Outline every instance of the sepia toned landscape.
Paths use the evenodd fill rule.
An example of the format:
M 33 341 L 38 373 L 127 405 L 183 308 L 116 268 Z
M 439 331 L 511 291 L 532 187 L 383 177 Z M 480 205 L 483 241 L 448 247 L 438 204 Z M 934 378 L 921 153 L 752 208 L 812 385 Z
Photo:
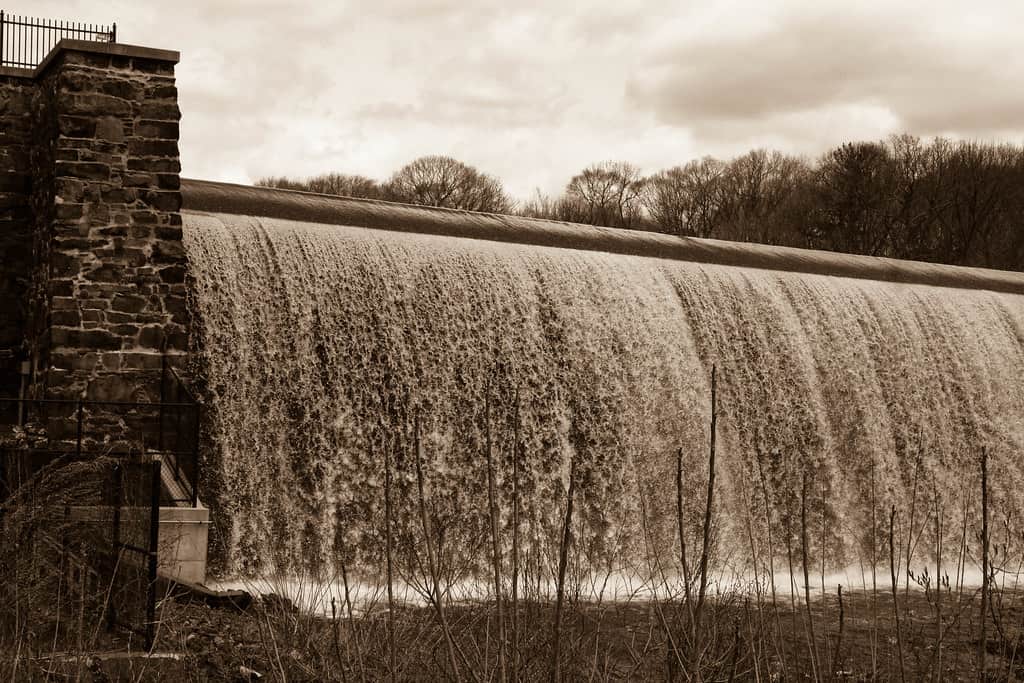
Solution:
M 703 122 L 675 133 L 709 148 L 679 159 L 664 119 L 650 129 L 666 136 L 664 155 L 637 145 L 637 162 L 610 144 L 615 160 L 544 168 L 545 186 L 523 193 L 531 160 L 503 161 L 494 173 L 436 137 L 437 153 L 421 154 L 399 125 L 390 139 L 330 164 L 292 152 L 258 162 L 241 183 L 227 171 L 199 180 L 183 170 L 202 135 L 188 132 L 191 102 L 200 122 L 235 91 L 226 81 L 217 101 L 199 96 L 219 58 L 238 49 L 235 35 L 193 54 L 134 44 L 121 24 L 42 19 L 4 11 L 0 18 L 0 677 L 13 681 L 947 681 L 1024 679 L 1024 531 L 1024 146 L 1014 133 L 974 137 L 907 115 L 875 139 L 839 132 L 818 146 L 722 145 Z M 632 70 L 622 97 L 703 116 L 701 107 L 742 107 L 725 96 L 689 105 L 670 84 L 701 90 L 697 70 L 677 79 Z M 854 78 L 841 50 L 825 60 L 851 92 L 864 87 L 902 112 L 914 98 Z M 234 94 L 241 112 L 222 122 L 226 146 L 241 121 L 275 119 Z M 725 60 L 753 103 L 759 102 L 749 66 Z M 329 104 L 311 96 L 293 105 L 296 122 Z M 779 75 L 781 107 L 803 97 Z M 439 11 L 469 21 L 476 11 L 459 4 Z M 409 150 L 396 165 L 389 149 L 400 138 Z M 509 136 L 530 130 L 526 118 L 508 123 Z M 382 98 L 377 126 L 397 115 Z M 810 93 L 812 74 L 790 65 Z M 253 137 L 251 159 L 271 142 Z M 632 31 L 626 8 L 613 23 Z M 236 10 L 209 8 L 211 22 Z

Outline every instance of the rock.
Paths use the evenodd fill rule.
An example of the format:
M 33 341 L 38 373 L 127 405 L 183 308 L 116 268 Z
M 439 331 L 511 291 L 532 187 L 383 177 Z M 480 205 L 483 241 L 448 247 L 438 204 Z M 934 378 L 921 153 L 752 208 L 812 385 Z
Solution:
M 257 671 L 243 665 L 239 665 L 239 673 L 242 681 L 254 681 L 262 679 L 263 675 Z

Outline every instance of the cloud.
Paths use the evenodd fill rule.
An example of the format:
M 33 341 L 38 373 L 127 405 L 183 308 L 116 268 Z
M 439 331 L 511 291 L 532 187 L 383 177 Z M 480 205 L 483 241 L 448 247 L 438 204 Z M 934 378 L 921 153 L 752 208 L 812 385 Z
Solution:
M 606 159 L 628 160 L 651 172 L 709 154 L 726 158 L 760 145 L 813 156 L 846 139 L 874 139 L 899 131 L 1021 140 L 1024 129 L 1024 92 L 1015 81 L 1024 68 L 1018 33 L 1024 22 L 1024 3 L 946 0 L 817 0 L 811 9 L 801 0 L 717 0 L 696 3 L 673 0 L 598 0 L 586 3 L 554 3 L 544 0 L 392 0 L 283 3 L 277 0 L 177 0 L 173 6 L 154 0 L 23 0 L 9 11 L 117 24 L 124 42 L 182 51 L 177 77 L 183 115 L 181 145 L 183 172 L 190 176 L 246 182 L 268 175 L 306 176 L 335 170 L 382 178 L 421 154 L 449 154 L 501 178 L 514 196 L 527 198 L 536 187 L 553 194 L 586 165 Z
M 626 81 L 628 99 L 667 124 L 691 127 L 712 137 L 739 127 L 768 126 L 785 121 L 849 109 L 874 110 L 883 117 L 887 111 L 894 126 L 924 135 L 954 131 L 967 134 L 1012 128 L 1024 123 L 1024 90 L 1015 86 L 1024 63 L 1012 40 L 1001 41 L 999 33 L 950 32 L 951 25 L 931 26 L 920 17 L 820 11 L 794 13 L 760 31 L 731 36 L 708 36 L 660 50 Z

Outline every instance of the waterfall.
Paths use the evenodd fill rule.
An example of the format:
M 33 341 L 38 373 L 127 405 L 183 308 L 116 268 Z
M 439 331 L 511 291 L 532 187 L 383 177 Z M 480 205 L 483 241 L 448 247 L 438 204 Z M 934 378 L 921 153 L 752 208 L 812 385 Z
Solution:
M 805 478 L 814 556 L 840 567 L 883 552 L 891 504 L 905 513 L 915 501 L 920 521 L 937 509 L 952 519 L 977 516 L 978 456 L 986 448 L 998 517 L 1024 513 L 1024 296 L 1020 294 L 706 264 L 622 254 L 221 214 L 184 214 L 200 375 L 211 408 L 205 490 L 216 524 L 214 546 L 223 574 L 243 575 L 329 566 L 342 556 L 354 566 L 378 567 L 384 529 L 385 466 L 393 470 L 396 545 L 415 548 L 419 537 L 414 425 L 418 420 L 427 502 L 445 556 L 474 570 L 489 558 L 486 446 L 493 448 L 505 550 L 512 531 L 513 458 L 517 463 L 523 552 L 547 563 L 559 540 L 570 471 L 577 478 L 573 541 L 583 561 L 594 567 L 674 563 L 679 554 L 676 503 L 677 457 L 683 459 L 684 527 L 696 539 L 702 522 L 707 473 L 712 365 L 717 368 L 718 447 L 715 561 L 740 565 L 765 552 L 769 528 L 779 557 L 798 534 L 800 496 Z

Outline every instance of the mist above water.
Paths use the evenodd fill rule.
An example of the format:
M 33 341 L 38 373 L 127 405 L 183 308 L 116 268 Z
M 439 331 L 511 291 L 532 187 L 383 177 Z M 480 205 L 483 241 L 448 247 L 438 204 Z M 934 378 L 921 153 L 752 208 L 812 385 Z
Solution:
M 408 569 L 422 545 L 413 443 L 418 415 L 428 509 L 446 567 L 479 570 L 489 561 L 486 449 L 491 442 L 499 493 L 503 550 L 510 552 L 514 471 L 520 500 L 523 555 L 540 570 L 550 565 L 560 537 L 570 472 L 575 476 L 574 550 L 580 568 L 674 567 L 678 553 L 676 502 L 677 454 L 683 457 L 684 522 L 691 545 L 698 543 L 706 490 L 712 364 L 718 375 L 718 458 L 715 513 L 715 562 L 734 565 L 779 558 L 800 538 L 800 493 L 806 492 L 811 557 L 844 568 L 885 554 L 890 504 L 898 506 L 901 537 L 923 536 L 918 553 L 928 554 L 926 519 L 939 512 L 956 544 L 965 510 L 972 539 L 979 498 L 978 460 L 983 446 L 989 452 L 994 518 L 1024 513 L 1024 295 L 708 265 L 605 253 L 227 215 L 185 214 L 185 229 L 202 378 L 211 408 L 205 490 L 215 516 L 214 549 L 224 575 L 259 575 L 335 566 L 339 558 L 369 572 L 379 567 L 384 535 L 385 463 L 393 467 L 394 537 Z

